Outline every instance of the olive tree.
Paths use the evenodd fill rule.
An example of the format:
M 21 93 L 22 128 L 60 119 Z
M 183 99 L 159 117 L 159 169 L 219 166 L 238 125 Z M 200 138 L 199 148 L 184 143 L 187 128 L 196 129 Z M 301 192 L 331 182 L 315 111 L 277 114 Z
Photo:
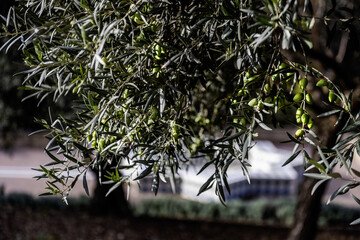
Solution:
M 70 117 L 58 116 L 41 122 L 47 132 L 49 143 L 45 150 L 53 161 L 39 169 L 47 180 L 48 194 L 60 194 L 65 200 L 80 176 L 84 176 L 83 186 L 87 192 L 86 173 L 94 168 L 103 184 L 111 184 L 108 194 L 121 186 L 148 176 L 153 178 L 152 190 L 156 193 L 160 184 L 168 177 L 173 186 L 177 172 L 202 156 L 207 159 L 200 172 L 211 165 L 215 170 L 199 190 L 199 194 L 214 187 L 220 201 L 225 202 L 225 191 L 231 192 L 227 180 L 227 169 L 235 162 L 240 164 L 239 171 L 249 179 L 248 152 L 255 143 L 259 128 L 269 131 L 285 122 L 298 128 L 295 132 L 285 133 L 294 145 L 293 153 L 284 164 L 288 164 L 298 156 L 303 155 L 306 176 L 318 180 L 310 186 L 314 191 L 330 179 L 343 179 L 348 183 L 335 192 L 331 199 L 358 186 L 360 173 L 351 167 L 354 156 L 360 152 L 358 92 L 347 80 L 329 72 L 318 53 L 316 30 L 324 24 L 340 32 L 344 29 L 356 36 L 358 31 L 355 7 L 341 1 L 332 1 L 325 13 L 321 15 L 310 1 L 290 0 L 157 1 L 69 0 L 63 1 L 30 0 L 18 1 L 4 18 L 3 35 L 10 39 L 0 48 L 7 50 L 15 45 L 22 51 L 28 70 L 24 71 L 25 79 L 22 86 L 41 101 L 48 98 L 58 101 L 68 94 L 74 96 Z M 338 166 L 345 168 L 349 175 L 343 176 L 333 170 Z M 324 130 L 324 122 L 331 124 L 330 139 Z M 308 153 L 305 147 L 308 143 L 314 147 L 316 153 Z M 68 170 L 77 170 L 77 177 L 71 177 Z M 346 12 L 345 16 L 333 15 L 340 11 Z M 360 203 L 357 197 L 353 196 L 355 201 Z

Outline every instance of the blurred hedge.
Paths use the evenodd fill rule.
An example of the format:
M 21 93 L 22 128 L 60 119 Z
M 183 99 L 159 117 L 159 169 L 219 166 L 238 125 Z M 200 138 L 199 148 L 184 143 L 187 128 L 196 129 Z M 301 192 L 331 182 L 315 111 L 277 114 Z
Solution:
M 84 196 L 76 198 L 68 198 L 69 205 L 67 205 L 63 202 L 61 198 L 51 196 L 47 197 L 36 197 L 36 198 L 31 195 L 23 193 L 11 193 L 7 195 L 0 194 L 0 207 L 13 206 L 11 207 L 27 208 L 43 210 L 52 209 L 56 210 L 87 211 L 90 206 L 90 198 Z
M 159 197 L 143 201 L 132 205 L 132 209 L 134 217 L 164 217 L 175 218 L 198 219 L 209 219 L 256 222 L 256 223 L 265 222 L 267 223 L 292 224 L 296 202 L 294 199 L 281 198 L 275 199 L 259 199 L 248 201 L 244 201 L 238 200 L 229 202 L 226 206 L 216 203 L 205 203 L 172 197 Z M 0 195 L 0 206 L 8 206 L 44 210 L 49 209 L 79 211 L 90 211 L 90 198 L 86 197 L 72 198 L 69 199 L 69 205 L 65 205 L 63 201 L 56 197 L 45 197 L 35 198 L 31 195 L 20 193 L 14 193 L 7 195 Z M 332 204 L 330 205 L 323 205 L 319 221 L 320 225 L 348 224 L 355 219 L 360 217 L 360 211 L 357 209 Z
M 246 201 L 237 200 L 228 203 L 226 207 L 218 203 L 204 203 L 193 201 L 174 198 L 157 198 L 155 199 L 145 200 L 133 206 L 133 212 L 135 216 L 169 217 L 184 218 L 216 219 L 240 221 L 263 222 L 271 223 L 288 224 L 292 223 L 296 204 L 296 200 L 283 198 L 275 199 L 261 199 Z M 355 219 L 360 217 L 360 212 L 359 210 L 338 205 L 323 205 L 319 222 L 321 225 L 340 224 L 348 224 Z

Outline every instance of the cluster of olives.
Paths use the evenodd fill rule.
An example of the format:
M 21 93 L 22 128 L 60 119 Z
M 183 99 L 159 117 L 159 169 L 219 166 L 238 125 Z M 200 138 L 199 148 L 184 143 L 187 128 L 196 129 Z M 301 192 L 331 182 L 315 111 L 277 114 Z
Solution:
M 92 133 L 87 136 L 87 140 L 90 144 L 90 141 L 93 148 L 98 150 L 98 152 L 102 152 L 105 148 L 107 146 L 110 144 L 114 143 L 116 141 L 116 137 L 115 136 L 107 137 L 100 137 L 96 130 L 92 132 Z
M 324 79 L 322 79 L 317 82 L 316 86 L 320 87 L 324 87 L 328 88 L 328 100 L 331 104 L 332 102 L 336 103 L 339 103 L 341 101 L 339 97 L 334 93 L 333 89 L 333 85 L 329 82 Z
M 298 108 L 296 112 L 296 121 L 297 123 L 302 125 L 302 127 L 295 132 L 295 138 L 301 138 L 305 133 L 304 129 L 310 129 L 313 127 L 314 123 L 313 119 L 308 114 L 305 109 L 305 104 L 300 104 L 303 106 L 299 108 Z M 312 105 L 313 103 L 313 99 L 311 94 L 306 91 L 306 88 L 308 84 L 308 80 L 305 76 L 299 80 L 298 85 L 299 83 L 299 88 L 303 91 L 296 93 L 292 100 L 296 103 L 302 103 L 304 102 L 307 104 Z

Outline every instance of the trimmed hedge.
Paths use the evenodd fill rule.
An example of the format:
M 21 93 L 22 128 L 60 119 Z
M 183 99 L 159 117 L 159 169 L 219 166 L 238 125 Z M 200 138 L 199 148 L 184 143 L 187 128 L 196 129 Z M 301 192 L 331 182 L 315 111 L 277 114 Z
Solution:
M 229 202 L 226 206 L 216 203 L 204 203 L 176 198 L 157 198 L 155 199 L 145 200 L 133 206 L 133 212 L 135 216 L 169 217 L 184 218 L 216 219 L 242 221 L 263 222 L 271 223 L 288 224 L 292 223 L 296 204 L 296 200 L 284 198 L 272 199 L 259 199 L 248 201 L 244 201 L 238 200 Z M 360 218 L 360 211 L 355 209 L 338 205 L 323 205 L 319 221 L 320 225 L 343 224 L 348 224 L 355 219 Z

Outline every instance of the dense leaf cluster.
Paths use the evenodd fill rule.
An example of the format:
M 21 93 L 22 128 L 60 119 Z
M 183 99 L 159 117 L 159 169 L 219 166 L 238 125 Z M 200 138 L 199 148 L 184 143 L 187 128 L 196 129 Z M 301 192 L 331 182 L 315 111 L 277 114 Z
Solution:
M 339 139 L 335 148 L 323 150 L 320 140 L 312 129 L 314 123 L 312 109 L 314 102 L 312 95 L 316 85 L 329 95 L 327 104 L 335 109 L 320 116 L 340 115 L 348 118 L 342 133 L 357 131 L 357 116 L 351 115 L 351 96 L 347 95 L 307 62 L 306 51 L 313 46 L 308 38 L 315 21 L 308 9 L 309 0 L 300 5 L 297 1 L 272 0 L 162 1 L 69 0 L 63 1 L 30 0 L 20 1 L 9 11 L 3 33 L 11 39 L 1 47 L 6 50 L 18 41 L 28 67 L 24 83 L 25 88 L 34 91 L 31 95 L 43 99 L 51 97 L 56 101 L 66 95 L 72 94 L 77 99 L 72 106 L 73 113 L 71 118 L 59 117 L 42 123 L 49 132 L 49 144 L 46 151 L 54 161 L 40 168 L 48 179 L 49 194 L 62 194 L 65 198 L 81 174 L 85 174 L 90 169 L 97 169 L 99 176 L 106 175 L 114 186 L 109 193 L 123 183 L 153 175 L 153 189 L 156 194 L 160 181 L 169 177 L 173 183 L 178 170 L 196 162 L 198 158 L 205 156 L 207 160 L 200 172 L 213 165 L 213 173 L 200 189 L 199 193 L 214 186 L 221 201 L 225 201 L 224 189 L 230 190 L 227 183 L 227 170 L 234 162 L 248 178 L 248 150 L 252 147 L 256 126 L 271 131 L 268 123 L 272 121 L 276 127 L 278 121 L 276 115 L 289 109 L 296 109 L 296 115 L 290 120 L 300 128 L 288 136 L 295 144 L 294 155 L 290 157 L 286 164 L 302 153 L 305 163 L 318 168 L 321 174 L 309 175 L 326 180 L 340 176 L 332 171 L 335 165 L 342 164 L 350 168 L 351 156 L 358 147 L 358 143 L 348 146 L 350 141 L 358 138 L 358 133 L 344 140 Z M 323 162 L 314 162 L 305 150 L 305 142 L 317 146 Z M 303 61 L 294 61 L 289 57 L 288 51 L 298 52 L 305 56 Z M 354 180 L 340 192 L 359 184 Z M 77 170 L 77 177 L 71 178 L 70 170 Z M 86 177 L 83 185 L 87 190 Z M 124 175 L 118 173 L 125 168 Z M 111 171 L 105 171 L 110 165 Z

